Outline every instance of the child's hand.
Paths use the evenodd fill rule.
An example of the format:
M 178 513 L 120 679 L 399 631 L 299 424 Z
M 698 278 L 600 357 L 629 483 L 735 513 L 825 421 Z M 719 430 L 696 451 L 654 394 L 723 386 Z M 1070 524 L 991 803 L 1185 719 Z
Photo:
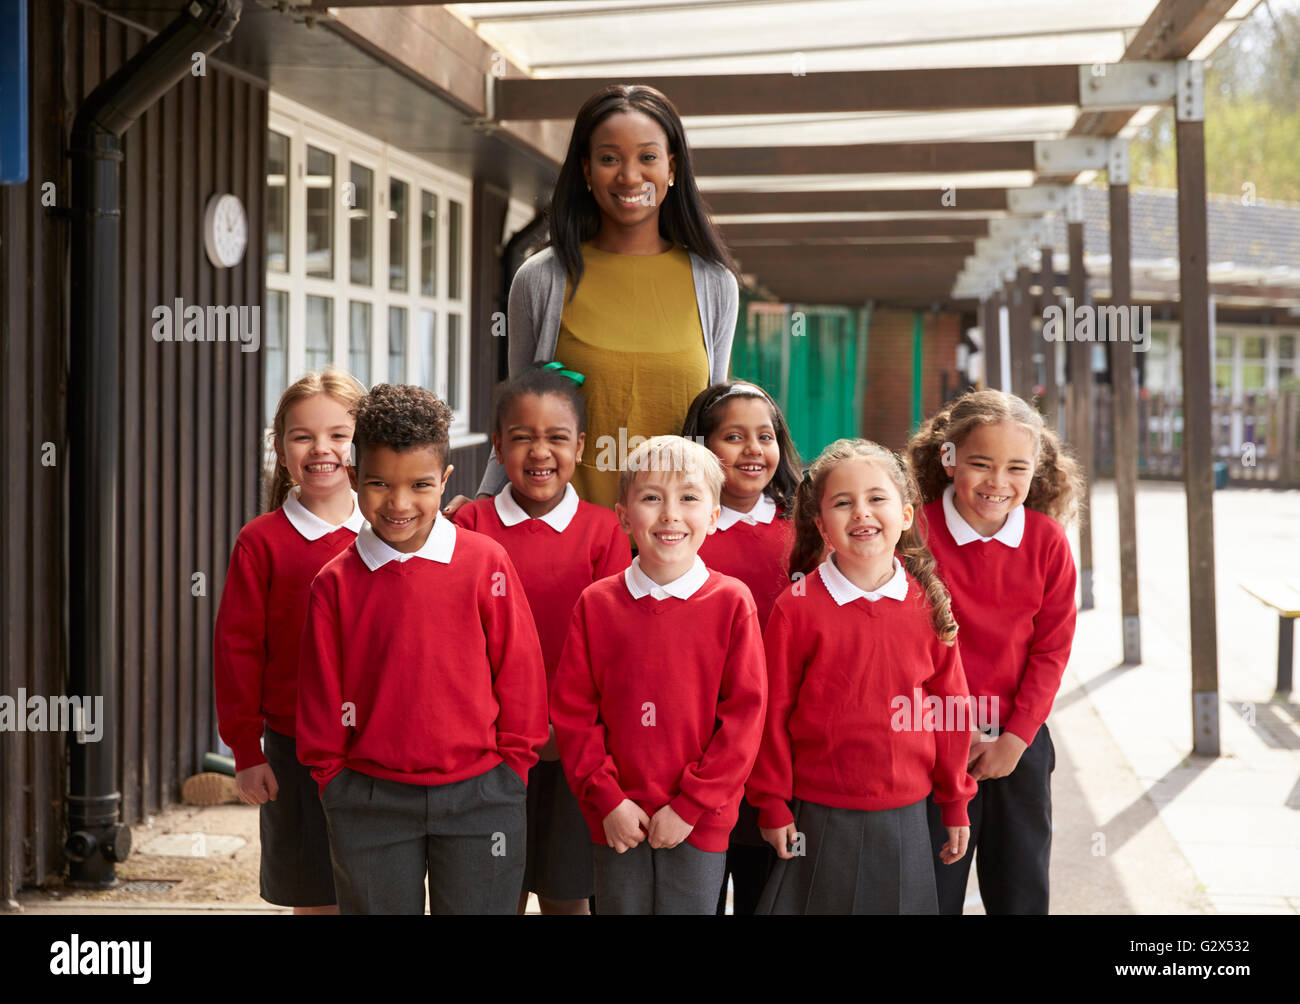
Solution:
M 442 507 L 442 514 L 448 518 L 452 517 L 461 506 L 472 501 L 463 495 L 459 494 Z M 489 498 L 493 496 L 485 494 L 479 494 L 475 498 Z
M 968 772 L 976 781 L 1004 777 L 1013 772 L 1027 745 L 1021 738 L 1009 732 L 1003 732 L 995 741 L 985 744 L 983 749 L 972 754 L 968 767 Z
M 547 762 L 552 762 L 560 759 L 553 724 L 549 730 L 549 736 L 547 742 L 543 745 L 539 751 L 539 760 Z
M 278 784 L 273 771 L 268 763 L 264 762 L 237 772 L 235 776 L 238 794 L 242 801 L 251 805 L 260 805 L 268 801 L 276 800 L 278 793 Z
M 687 838 L 694 828 L 691 824 L 687 824 L 669 805 L 665 805 L 654 814 L 649 823 L 649 838 L 651 847 L 657 849 L 675 847 Z
M 773 828 L 760 828 L 760 835 L 776 852 L 779 858 L 788 859 L 794 856 L 789 847 L 795 840 L 797 836 L 797 826 L 792 822 L 783 827 Z
M 633 801 L 626 798 L 603 819 L 603 826 L 607 843 L 617 852 L 621 854 L 642 842 L 646 837 L 645 830 L 650 826 L 650 819 L 642 809 Z
M 941 862 L 947 866 L 961 859 L 967 851 L 970 832 L 970 826 L 950 826 L 946 828 L 948 839 L 941 850 L 940 855 Z

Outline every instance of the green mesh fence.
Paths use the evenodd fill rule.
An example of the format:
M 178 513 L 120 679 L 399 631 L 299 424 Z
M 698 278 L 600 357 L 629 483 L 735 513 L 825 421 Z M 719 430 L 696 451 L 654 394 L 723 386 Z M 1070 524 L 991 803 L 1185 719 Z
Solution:
M 789 423 L 797 449 L 806 464 L 834 439 L 860 435 L 869 312 L 837 307 L 779 304 L 743 299 L 731 359 L 731 376 L 758 384 L 777 400 Z

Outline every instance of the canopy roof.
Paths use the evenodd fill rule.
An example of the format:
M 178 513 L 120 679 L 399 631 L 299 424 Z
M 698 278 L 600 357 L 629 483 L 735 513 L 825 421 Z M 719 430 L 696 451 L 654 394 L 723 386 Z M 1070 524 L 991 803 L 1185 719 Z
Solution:
M 746 273 L 783 299 L 854 303 L 877 300 L 951 303 L 969 295 L 955 285 L 973 240 L 989 235 L 989 221 L 1011 215 L 1042 215 L 1042 205 L 1008 205 L 1007 190 L 1089 183 L 1100 171 L 1110 137 L 1130 137 L 1171 100 L 1174 60 L 1206 58 L 1249 16 L 1259 0 L 1097 0 L 1087 3 L 987 0 L 684 0 L 583 1 L 454 3 L 447 8 L 519 70 L 496 83 L 495 116 L 503 122 L 550 122 L 562 134 L 580 103 L 603 82 L 643 82 L 662 88 L 679 108 L 695 155 L 700 184 Z M 896 263 L 866 267 L 859 246 L 917 244 L 948 245 L 948 253 L 912 257 L 901 285 Z M 1036 142 L 1096 136 L 1088 166 L 1053 159 Z M 1143 63 L 1130 78 L 1115 66 Z

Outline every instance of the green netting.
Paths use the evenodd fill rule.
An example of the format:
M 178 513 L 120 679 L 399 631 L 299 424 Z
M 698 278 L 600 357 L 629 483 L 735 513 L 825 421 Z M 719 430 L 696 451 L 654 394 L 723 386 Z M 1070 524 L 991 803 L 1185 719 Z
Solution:
M 843 308 L 801 305 L 780 305 L 743 300 L 731 360 L 732 377 L 758 383 L 778 401 L 789 423 L 795 444 L 805 462 L 812 459 L 828 443 L 840 437 L 861 435 L 861 384 L 865 357 L 868 314 Z

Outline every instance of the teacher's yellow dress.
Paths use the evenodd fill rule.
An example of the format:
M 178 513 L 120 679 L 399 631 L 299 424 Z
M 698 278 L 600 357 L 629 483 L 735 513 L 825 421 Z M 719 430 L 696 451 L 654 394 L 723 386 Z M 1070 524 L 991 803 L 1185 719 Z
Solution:
M 678 435 L 691 402 L 709 383 L 709 367 L 689 255 L 681 246 L 657 255 L 625 255 L 600 251 L 587 242 L 582 245 L 585 270 L 572 302 L 567 283 L 555 358 L 587 378 L 582 386 L 587 410 L 586 446 L 572 482 L 580 499 L 612 509 L 618 498 L 619 473 L 638 436 Z

